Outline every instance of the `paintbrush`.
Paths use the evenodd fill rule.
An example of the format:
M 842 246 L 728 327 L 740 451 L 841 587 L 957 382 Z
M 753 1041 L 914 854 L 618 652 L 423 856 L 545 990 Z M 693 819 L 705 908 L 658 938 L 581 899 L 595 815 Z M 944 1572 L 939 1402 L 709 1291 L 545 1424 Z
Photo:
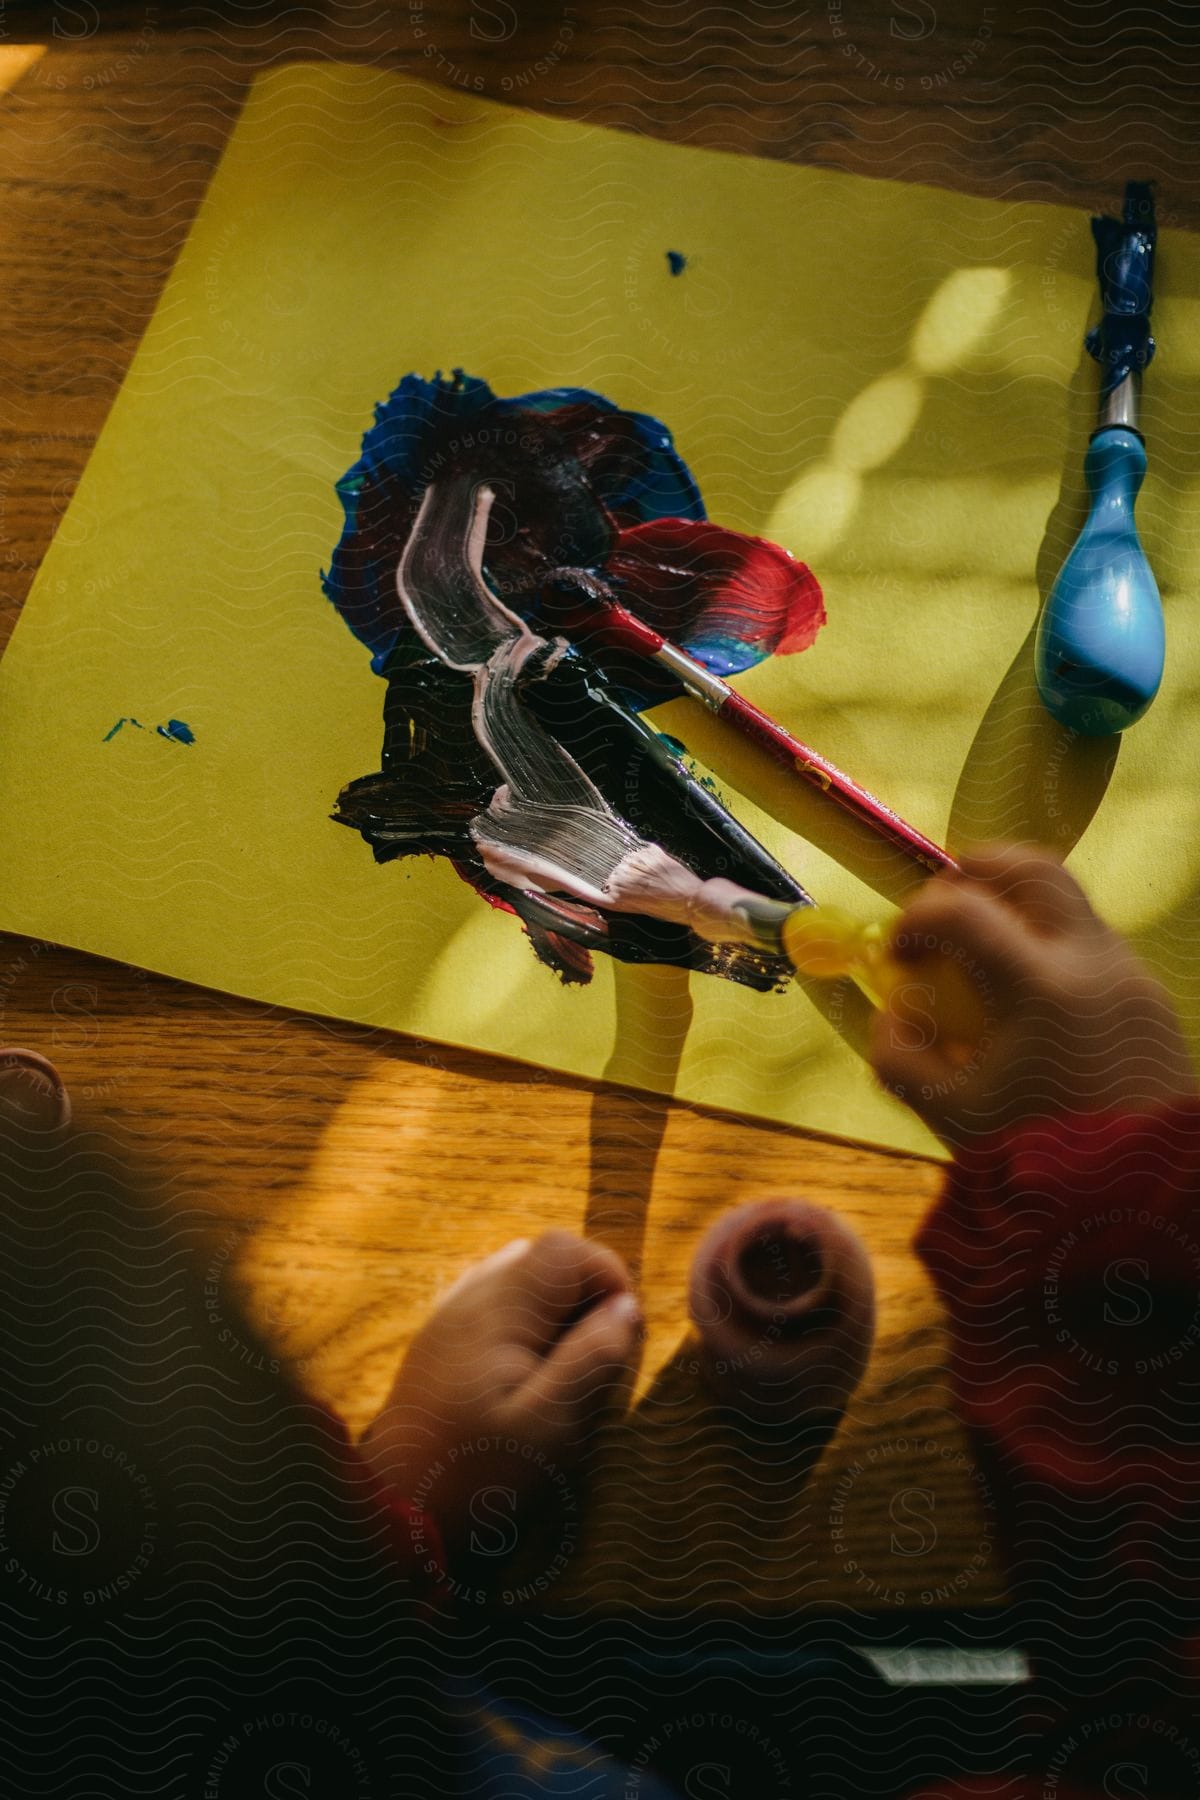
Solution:
M 881 924 L 861 924 L 837 909 L 765 898 L 723 878 L 702 879 L 654 845 L 644 845 L 618 863 L 605 884 L 604 903 L 624 912 L 652 911 L 656 917 L 667 917 L 714 943 L 740 943 L 787 960 L 798 974 L 823 981 L 850 977 L 876 1009 L 884 1010 L 908 987 L 916 987 L 924 1003 L 934 991 L 941 1035 L 951 1042 L 973 1048 L 983 1036 L 985 1021 L 981 999 L 962 970 L 947 956 L 926 957 L 919 972 L 897 959 Z
M 1035 675 L 1044 706 L 1058 722 L 1091 737 L 1121 732 L 1144 714 L 1159 689 L 1164 667 L 1165 637 L 1160 593 L 1137 533 L 1133 507 L 1146 471 L 1147 457 L 1137 418 L 1141 375 L 1156 347 L 1149 329 L 1156 234 L 1152 193 L 1147 183 L 1129 182 L 1121 219 L 1092 218 L 1103 317 L 1086 338 L 1086 348 L 1102 367 L 1099 421 L 1091 436 L 1084 466 L 1090 497 L 1089 515 L 1049 594 L 1037 634 Z
M 586 605 L 571 608 L 560 596 L 555 596 L 555 618 L 571 628 L 583 628 L 599 641 L 653 661 L 672 675 L 690 697 L 698 700 L 766 754 L 780 768 L 833 801 L 890 844 L 903 850 L 932 872 L 958 869 L 949 853 L 904 820 L 868 790 L 773 719 L 689 653 L 678 647 L 613 599 L 589 591 Z

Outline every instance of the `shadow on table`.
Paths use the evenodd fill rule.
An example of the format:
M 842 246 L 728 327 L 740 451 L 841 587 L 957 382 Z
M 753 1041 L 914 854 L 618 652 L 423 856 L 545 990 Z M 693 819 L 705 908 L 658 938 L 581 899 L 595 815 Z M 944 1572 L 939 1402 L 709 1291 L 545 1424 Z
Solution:
M 634 1281 L 638 1281 L 654 1174 L 693 1012 L 688 971 L 670 966 L 631 967 L 615 964 L 617 1026 L 613 1046 L 604 1070 L 604 1081 L 644 1090 L 634 1094 L 616 1087 L 602 1089 L 593 1096 L 589 1134 L 589 1183 L 584 1232 L 609 1244 L 626 1261 Z

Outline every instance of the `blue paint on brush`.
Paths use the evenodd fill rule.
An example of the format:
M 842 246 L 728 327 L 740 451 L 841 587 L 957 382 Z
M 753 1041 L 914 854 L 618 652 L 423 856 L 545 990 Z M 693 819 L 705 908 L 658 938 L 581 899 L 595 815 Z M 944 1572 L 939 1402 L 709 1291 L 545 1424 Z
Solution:
M 1131 181 L 1127 184 L 1121 219 L 1103 215 L 1092 218 L 1092 232 L 1096 248 L 1096 265 L 1102 304 L 1102 318 L 1084 339 L 1088 352 L 1103 367 L 1102 395 L 1109 395 L 1131 372 L 1144 370 L 1155 353 L 1155 341 L 1150 330 L 1156 238 L 1153 191 L 1150 183 Z
M 669 249 L 665 253 L 671 276 L 680 276 L 687 266 L 687 256 L 678 251 Z

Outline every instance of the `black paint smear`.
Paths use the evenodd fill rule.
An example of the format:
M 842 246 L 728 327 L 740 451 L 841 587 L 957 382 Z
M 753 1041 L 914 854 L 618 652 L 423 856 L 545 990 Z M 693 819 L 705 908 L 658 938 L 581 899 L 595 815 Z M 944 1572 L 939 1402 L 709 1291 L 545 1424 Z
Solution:
M 588 980 L 592 947 L 629 963 L 665 963 L 723 976 L 762 991 L 785 985 L 792 972 L 787 961 L 738 944 L 710 944 L 684 927 L 646 917 L 594 910 L 552 895 L 527 894 L 494 879 L 484 866 L 468 829 L 496 791 L 496 770 L 475 737 L 471 721 L 472 679 L 442 664 L 410 633 L 397 644 L 386 665 L 385 737 L 381 771 L 350 783 L 339 796 L 334 818 L 362 833 L 380 863 L 419 853 L 446 856 L 482 897 L 521 916 L 536 952 L 566 980 Z M 669 743 L 629 710 L 580 650 L 556 646 L 560 655 L 536 657 L 520 683 L 521 698 L 545 729 L 568 751 L 614 809 L 642 835 L 706 878 L 718 874 L 775 899 L 804 901 L 804 891 L 681 762 Z

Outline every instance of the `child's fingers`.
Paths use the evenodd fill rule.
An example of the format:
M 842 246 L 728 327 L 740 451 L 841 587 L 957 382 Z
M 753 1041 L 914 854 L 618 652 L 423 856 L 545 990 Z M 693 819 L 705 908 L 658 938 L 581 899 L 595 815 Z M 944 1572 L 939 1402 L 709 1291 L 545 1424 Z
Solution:
M 961 871 L 973 880 L 981 882 L 1037 930 L 1049 933 L 1067 932 L 1096 923 L 1096 915 L 1078 882 L 1054 856 L 1026 845 L 995 842 L 976 847 L 960 857 Z
M 987 888 L 938 877 L 923 887 L 895 925 L 888 944 L 896 961 L 912 966 L 935 956 L 953 957 L 967 979 L 982 984 L 997 980 L 1008 983 L 1020 982 L 1033 972 L 1033 949 L 1027 924 Z
M 951 1080 L 956 1067 L 938 1044 L 913 1038 L 907 1025 L 900 1025 L 890 1013 L 879 1013 L 873 1022 L 870 1053 L 871 1064 L 881 1083 L 898 1098 L 920 1111 L 928 1105 L 929 1099 Z
M 473 1301 L 487 1288 L 497 1282 L 512 1263 L 520 1259 L 531 1247 L 532 1240 L 526 1237 L 513 1240 L 463 1271 L 440 1298 L 441 1306 L 466 1296 Z
M 523 1410 L 535 1413 L 554 1429 L 570 1430 L 613 1399 L 630 1383 L 637 1364 L 640 1310 L 635 1296 L 624 1290 L 597 1302 L 566 1331 L 513 1397 Z
M 628 1291 L 629 1275 L 619 1256 L 605 1246 L 563 1230 L 551 1230 L 534 1241 L 524 1255 L 505 1269 L 493 1299 L 492 1315 L 488 1325 L 489 1334 L 540 1352 L 552 1345 L 573 1317 L 598 1302 Z

